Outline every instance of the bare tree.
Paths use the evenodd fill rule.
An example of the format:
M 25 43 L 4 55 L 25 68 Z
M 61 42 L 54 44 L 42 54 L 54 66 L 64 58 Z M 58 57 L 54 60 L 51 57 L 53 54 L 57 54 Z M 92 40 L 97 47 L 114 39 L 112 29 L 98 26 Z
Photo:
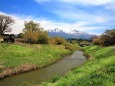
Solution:
M 0 13 L 0 35 L 5 33 L 6 32 L 10 32 L 11 30 L 12 29 L 8 27 L 13 24 L 15 22 L 11 17 L 6 15 L 1 15 Z

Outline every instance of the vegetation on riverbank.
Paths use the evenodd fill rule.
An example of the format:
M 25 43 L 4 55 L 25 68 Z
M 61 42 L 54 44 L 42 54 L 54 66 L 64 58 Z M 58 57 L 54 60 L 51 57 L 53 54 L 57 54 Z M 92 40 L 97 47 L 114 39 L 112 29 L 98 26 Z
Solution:
M 115 44 L 115 29 L 111 29 L 113 30 L 107 30 L 102 34 L 98 37 L 93 39 L 92 43 L 93 41 L 93 44 L 97 45 L 106 46 L 114 46 Z
M 0 78 L 5 78 L 3 77 L 8 76 L 10 75 L 19 73 L 28 71 L 41 68 L 49 65 L 55 62 L 60 59 L 65 55 L 69 54 L 73 51 L 70 51 L 70 50 L 65 47 L 67 46 L 61 45 L 44 45 L 32 44 L 34 45 L 26 44 L 0 44 Z M 74 46 L 73 50 L 76 47 L 73 45 L 71 45 L 71 47 Z
M 57 80 L 55 81 L 57 82 L 47 82 L 42 84 L 42 86 L 115 86 L 115 48 L 111 47 L 107 47 L 93 46 L 87 46 L 89 47 L 84 47 L 84 51 L 90 55 L 92 59 L 91 59 L 84 65 L 80 67 L 75 68 L 73 71 L 69 72 L 66 76 L 61 78 Z

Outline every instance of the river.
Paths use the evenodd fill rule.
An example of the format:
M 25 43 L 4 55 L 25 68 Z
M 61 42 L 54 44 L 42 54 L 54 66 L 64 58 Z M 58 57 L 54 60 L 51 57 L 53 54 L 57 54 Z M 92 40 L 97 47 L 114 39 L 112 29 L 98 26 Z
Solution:
M 86 58 L 87 57 L 83 56 L 83 52 L 81 51 L 76 51 L 71 55 L 65 56 L 64 58 L 49 66 L 38 70 L 36 70 L 29 72 L 16 75 L 13 75 L 2 80 L 0 80 L 0 86 L 20 86 L 24 83 L 27 82 L 35 84 L 39 84 L 44 81 L 51 79 L 52 77 L 56 75 L 63 76 L 66 74 L 72 69 L 83 64 L 86 60 Z

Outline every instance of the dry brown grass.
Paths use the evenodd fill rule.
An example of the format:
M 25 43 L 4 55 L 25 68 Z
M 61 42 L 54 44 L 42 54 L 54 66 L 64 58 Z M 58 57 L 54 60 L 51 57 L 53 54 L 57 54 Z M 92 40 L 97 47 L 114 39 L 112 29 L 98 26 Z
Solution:
M 4 69 L 5 67 L 5 66 L 0 64 L 0 69 Z
M 42 46 L 40 45 L 36 45 L 36 48 L 41 49 L 42 49 Z
M 5 78 L 3 77 L 9 76 L 15 74 L 17 74 L 25 72 L 32 70 L 36 70 L 38 67 L 35 65 L 28 63 L 26 64 L 24 64 L 20 66 L 12 68 L 5 68 L 2 66 L 0 66 L 2 69 L 3 67 L 3 70 L 1 74 L 0 73 L 0 78 Z
M 60 49 L 64 49 L 66 47 L 62 45 L 61 45 L 56 48 Z

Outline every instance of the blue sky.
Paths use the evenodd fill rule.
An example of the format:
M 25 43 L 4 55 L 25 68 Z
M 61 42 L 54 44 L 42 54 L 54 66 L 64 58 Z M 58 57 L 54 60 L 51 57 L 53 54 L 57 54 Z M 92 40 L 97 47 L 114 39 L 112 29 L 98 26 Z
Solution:
M 15 24 L 11 26 L 12 28 L 12 33 L 16 33 L 15 34 L 22 32 L 22 30 L 24 27 L 24 21 L 27 21 L 32 20 L 41 24 L 41 28 L 42 27 L 46 30 L 51 29 L 58 28 L 68 32 L 71 30 L 76 30 L 94 34 L 99 34 L 103 33 L 106 29 L 111 29 L 115 28 L 115 0 L 0 0 L 0 14 L 8 15 L 15 19 Z

